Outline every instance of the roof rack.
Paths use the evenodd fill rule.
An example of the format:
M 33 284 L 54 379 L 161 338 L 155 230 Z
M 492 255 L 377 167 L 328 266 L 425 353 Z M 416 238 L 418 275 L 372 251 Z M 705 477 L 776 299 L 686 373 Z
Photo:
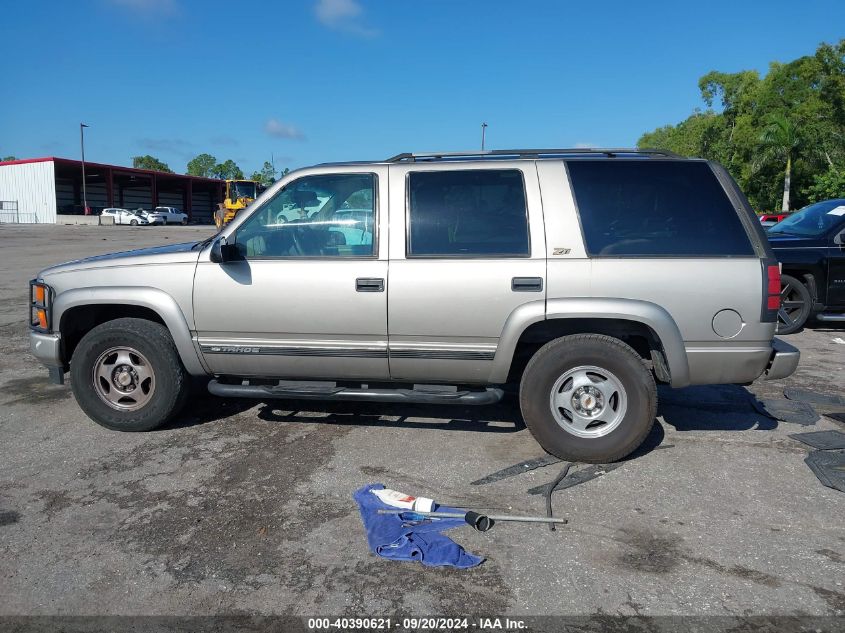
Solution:
M 557 149 L 505 149 L 481 151 L 456 152 L 418 153 L 401 153 L 389 158 L 385 162 L 390 163 L 447 160 L 498 158 L 500 159 L 508 157 L 521 158 L 552 158 L 562 156 L 587 155 L 601 155 L 609 157 L 615 157 L 619 155 L 632 156 L 651 156 L 667 158 L 683 158 L 682 156 L 666 150 L 656 149 L 622 148 L 559 148 Z

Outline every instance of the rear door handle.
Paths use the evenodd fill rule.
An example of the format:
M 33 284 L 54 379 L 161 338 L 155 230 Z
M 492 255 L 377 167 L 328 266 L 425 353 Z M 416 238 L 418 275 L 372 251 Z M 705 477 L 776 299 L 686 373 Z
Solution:
M 512 291 L 517 292 L 541 292 L 543 288 L 543 279 L 540 277 L 514 277 L 512 280 Z
M 384 278 L 356 278 L 356 292 L 384 292 Z

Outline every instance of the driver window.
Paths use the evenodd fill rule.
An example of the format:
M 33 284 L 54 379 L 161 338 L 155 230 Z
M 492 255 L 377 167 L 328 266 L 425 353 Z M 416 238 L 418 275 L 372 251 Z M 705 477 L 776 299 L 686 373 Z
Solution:
M 370 257 L 375 255 L 374 238 L 376 178 L 374 174 L 329 174 L 303 177 L 290 183 L 257 211 L 237 231 L 235 241 L 239 253 L 245 258 L 275 257 Z

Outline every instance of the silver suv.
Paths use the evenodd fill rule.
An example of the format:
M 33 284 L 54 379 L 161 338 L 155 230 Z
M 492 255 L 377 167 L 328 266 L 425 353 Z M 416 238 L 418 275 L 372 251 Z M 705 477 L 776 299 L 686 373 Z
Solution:
M 543 449 L 564 459 L 599 462 L 618 460 L 636 449 L 648 434 L 657 412 L 656 381 L 677 387 L 783 378 L 795 371 L 800 352 L 773 338 L 780 301 L 779 269 L 755 214 L 727 172 L 716 164 L 657 150 L 497 150 L 478 154 L 403 154 L 384 161 L 325 164 L 289 173 L 218 234 L 204 241 L 89 258 L 42 270 L 31 287 L 31 348 L 59 384 L 69 369 L 76 401 L 92 419 L 111 430 L 141 431 L 158 427 L 176 415 L 188 396 L 190 376 L 208 377 L 211 394 L 233 397 L 489 405 L 501 399 L 508 386 L 517 387 L 524 421 Z

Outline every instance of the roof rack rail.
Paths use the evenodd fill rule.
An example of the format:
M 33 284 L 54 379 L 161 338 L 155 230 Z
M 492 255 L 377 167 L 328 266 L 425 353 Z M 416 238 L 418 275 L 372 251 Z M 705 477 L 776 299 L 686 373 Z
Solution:
M 468 159 L 501 158 L 512 156 L 516 158 L 529 158 L 567 156 L 576 155 L 603 155 L 609 157 L 615 157 L 619 155 L 635 155 L 654 156 L 668 158 L 684 158 L 679 155 L 668 150 L 656 149 L 622 148 L 557 148 L 555 149 L 504 149 L 481 151 L 457 152 L 401 153 L 389 158 L 384 162 L 391 163 L 425 161 Z

